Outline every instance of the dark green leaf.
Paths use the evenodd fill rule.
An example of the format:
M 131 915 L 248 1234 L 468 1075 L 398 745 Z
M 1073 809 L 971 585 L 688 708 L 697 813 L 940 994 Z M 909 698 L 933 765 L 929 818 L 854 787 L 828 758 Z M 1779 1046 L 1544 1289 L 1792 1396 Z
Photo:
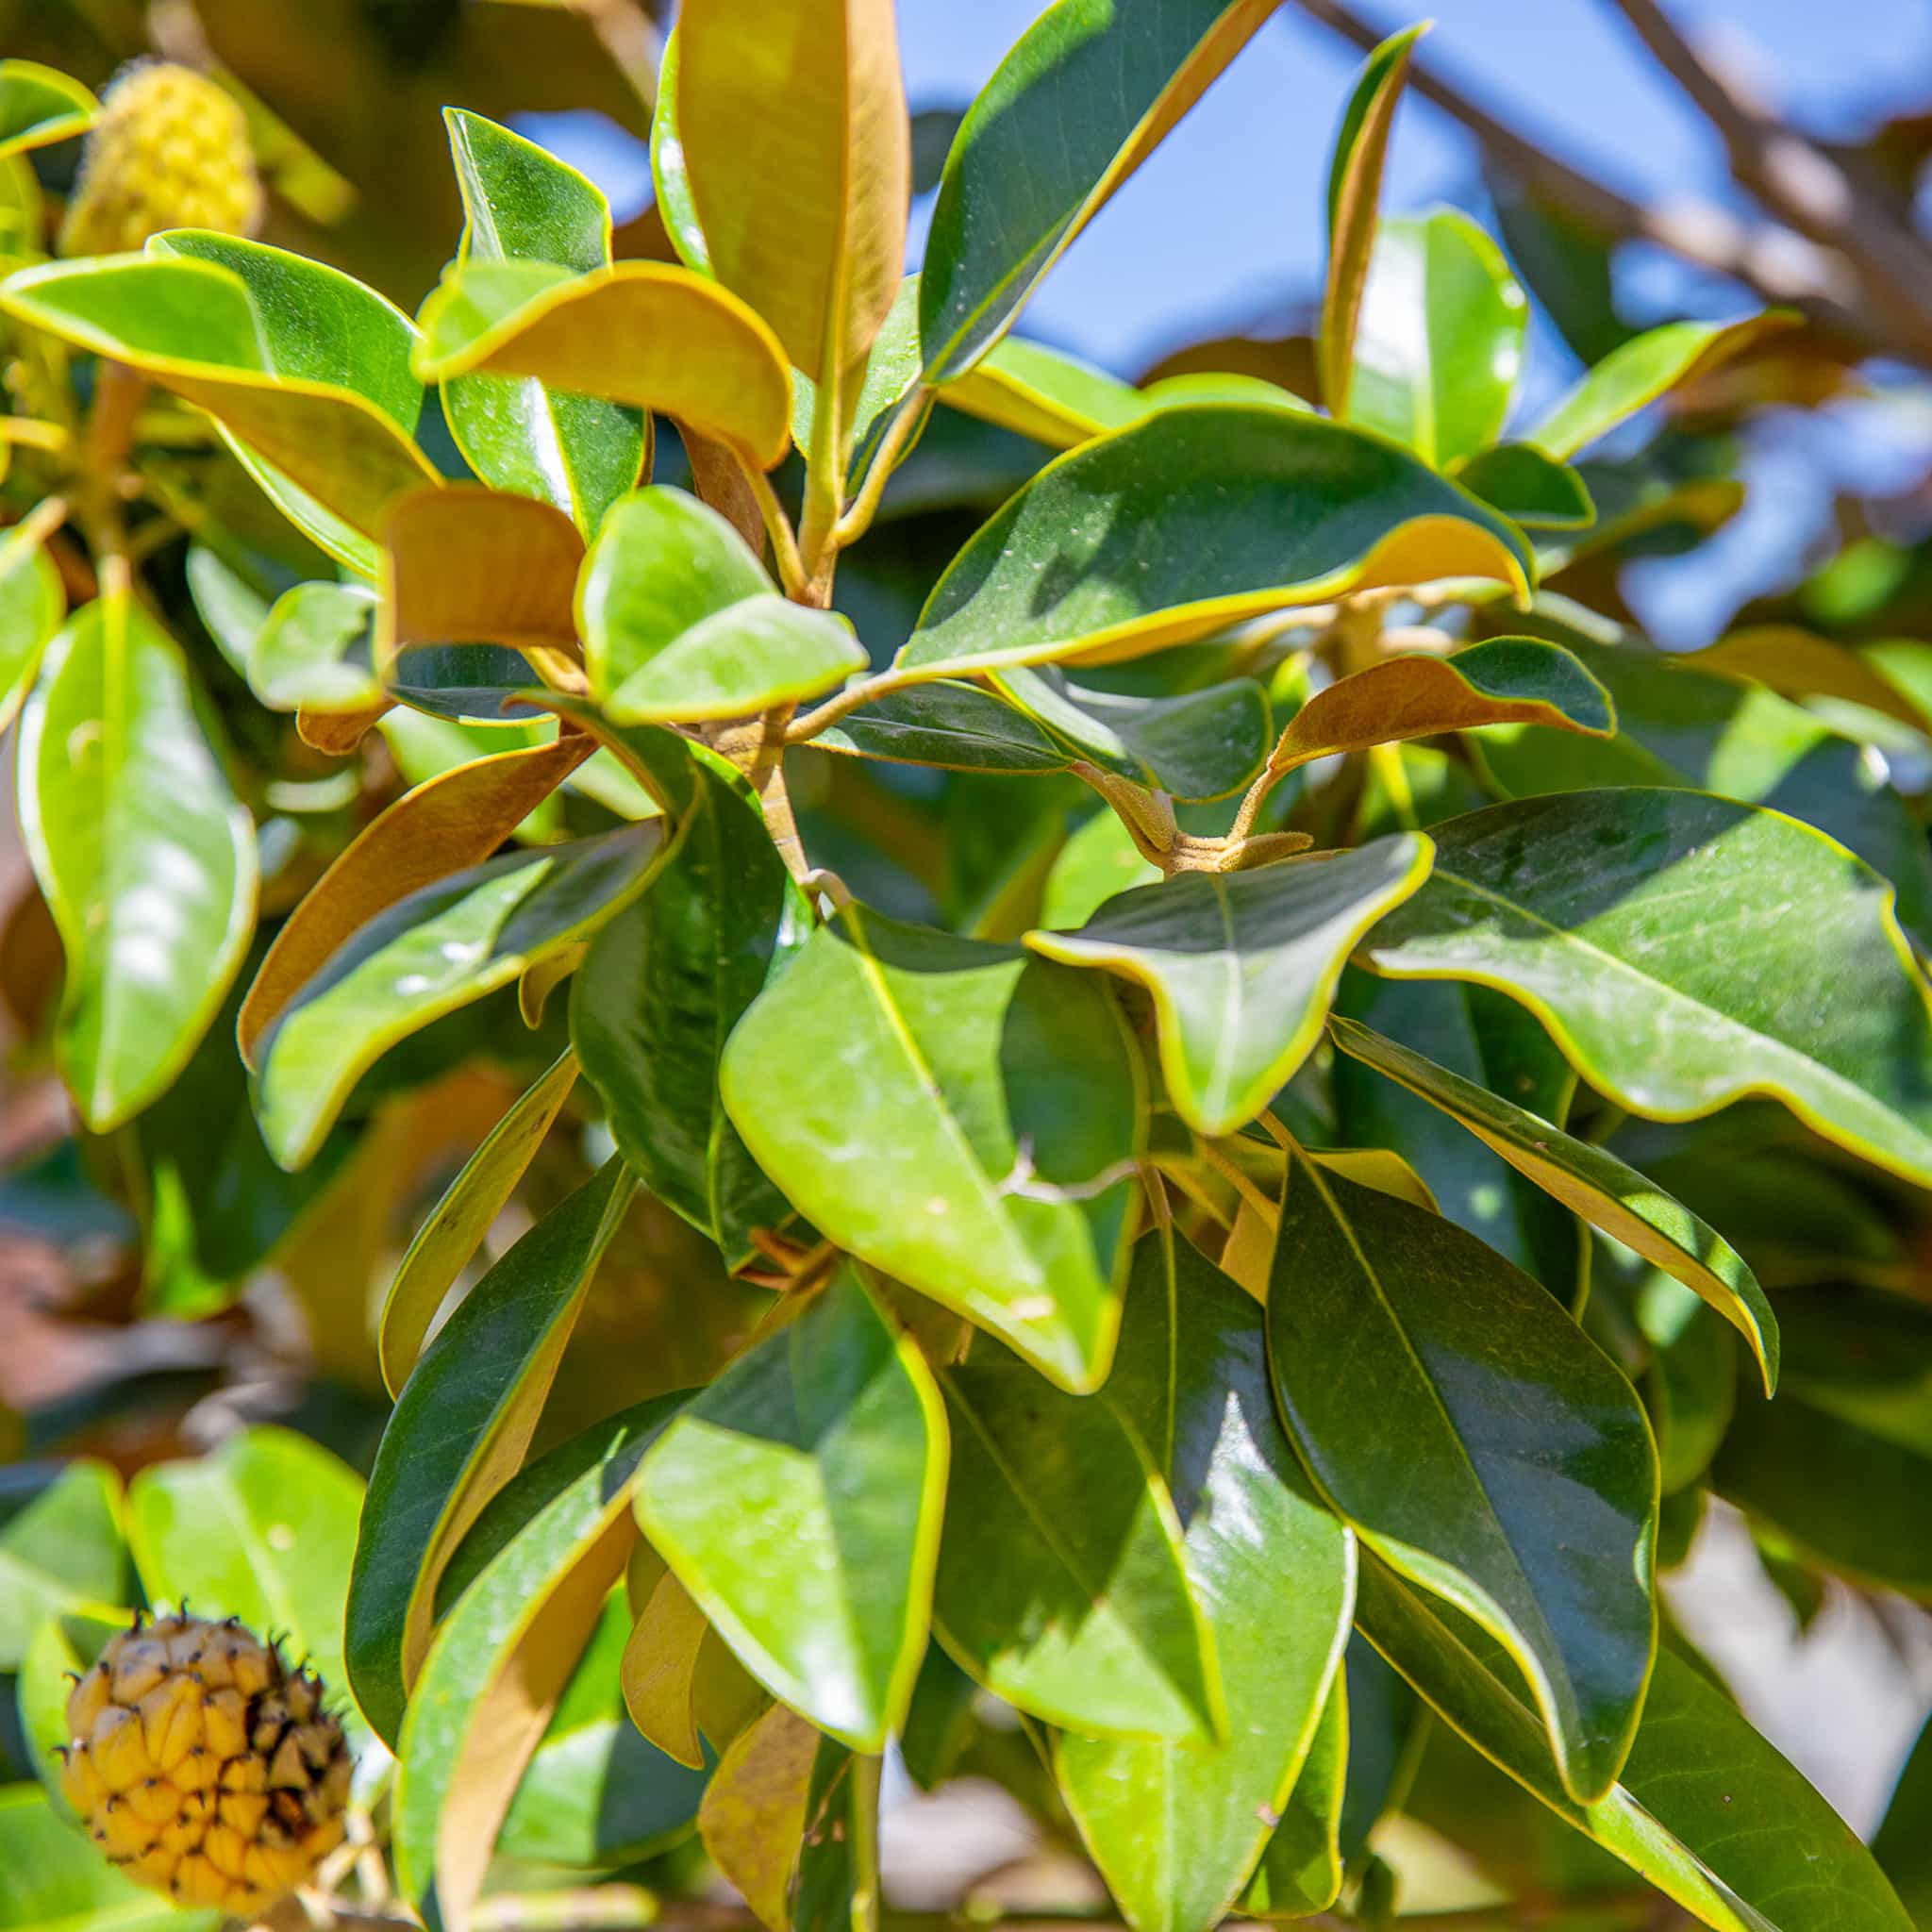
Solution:
M 125 1599 L 129 1565 L 122 1524 L 122 1493 L 118 1475 L 107 1464 L 78 1459 L 58 1470 L 19 1463 L 0 1470 L 0 1672 L 18 1672 L 35 1628 L 43 1620 L 75 1609 L 116 1606 Z
M 1074 756 L 1024 711 L 996 693 L 961 681 L 937 680 L 886 695 L 853 712 L 811 741 L 822 750 L 948 769 L 1029 774 L 1066 771 Z
M 1932 1721 L 1927 1722 L 1903 1768 L 1884 1817 L 1872 1842 L 1873 1851 L 1915 1924 L 1923 1924 L 1932 1913 Z
M 1514 441 L 1498 444 L 1473 457 L 1456 472 L 1460 485 L 1523 527 L 1537 529 L 1588 529 L 1596 519 L 1596 509 L 1587 483 L 1578 471 L 1549 457 L 1531 444 Z

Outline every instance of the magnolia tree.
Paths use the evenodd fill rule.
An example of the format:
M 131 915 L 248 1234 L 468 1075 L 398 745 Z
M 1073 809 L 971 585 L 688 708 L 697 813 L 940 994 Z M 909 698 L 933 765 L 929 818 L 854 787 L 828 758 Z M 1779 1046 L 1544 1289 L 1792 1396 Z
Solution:
M 1737 486 L 1577 458 L 1641 409 L 1761 354 L 1778 313 L 1634 335 L 1539 417 L 1513 407 L 1528 304 L 1500 247 L 1461 213 L 1383 218 L 1379 177 L 1414 33 L 1377 47 L 1345 102 L 1325 190 L 1329 253 L 1306 394 L 1229 366 L 1129 386 L 1015 332 L 1031 293 L 1083 226 L 1266 21 L 1273 0 L 1058 0 L 1012 48 L 950 141 L 920 274 L 904 274 L 913 162 L 890 0 L 687 0 L 658 79 L 652 153 L 668 259 L 613 259 L 604 197 L 541 147 L 468 112 L 446 117 L 466 225 L 415 321 L 343 273 L 246 238 L 260 199 L 228 96 L 185 69 L 135 69 L 101 103 L 50 69 L 0 66 L 12 527 L 0 549 L 0 689 L 16 708 L 19 815 L 59 975 L 9 967 L 8 997 L 64 1077 L 96 1188 L 136 1217 L 143 1309 L 193 1321 L 272 1274 L 302 1300 L 325 1368 L 366 1359 L 391 1399 L 366 1482 L 310 1440 L 263 1427 L 121 1480 L 96 1460 L 23 1474 L 0 1519 L 0 1666 L 16 1673 L 24 1783 L 0 1793 L 0 1924 L 118 1928 L 325 1911 L 446 1927 L 643 1921 L 729 1886 L 770 1932 L 877 1925 L 880 1776 L 993 1778 L 1093 1872 L 1133 1932 L 1203 1932 L 1230 1916 L 1384 1924 L 1403 1904 L 1399 1814 L 1427 1823 L 1552 1924 L 1832 1932 L 1911 1924 L 1877 1859 L 1750 1724 L 1658 1602 L 1714 1491 L 1740 1508 L 1785 1586 L 1927 1589 L 1928 1320 L 1903 1256 L 1932 1176 L 1931 869 L 1916 804 L 1887 779 L 1932 732 L 1932 650 L 1754 629 L 1674 662 L 1585 599 L 1636 536 L 1720 520 Z M 1923 1886 L 1930 1776 L 1910 1772 L 1879 1849 L 1902 1887 Z M 29 151 L 93 130 L 58 233 Z M 407 1252 L 378 1267 L 382 1217 L 409 1208 Z

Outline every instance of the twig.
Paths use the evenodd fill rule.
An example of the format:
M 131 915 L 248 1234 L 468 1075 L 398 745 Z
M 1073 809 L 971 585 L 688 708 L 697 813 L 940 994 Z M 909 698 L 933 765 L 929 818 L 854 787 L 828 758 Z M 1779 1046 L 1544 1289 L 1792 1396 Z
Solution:
M 903 399 L 875 453 L 859 491 L 836 525 L 833 534 L 835 544 L 841 550 L 859 540 L 871 526 L 888 483 L 910 434 L 930 405 L 930 393 L 922 387 L 916 387 Z
M 801 602 L 807 590 L 807 578 L 793 529 L 766 473 L 741 458 L 740 465 L 756 502 L 773 546 L 782 584 L 788 596 Z

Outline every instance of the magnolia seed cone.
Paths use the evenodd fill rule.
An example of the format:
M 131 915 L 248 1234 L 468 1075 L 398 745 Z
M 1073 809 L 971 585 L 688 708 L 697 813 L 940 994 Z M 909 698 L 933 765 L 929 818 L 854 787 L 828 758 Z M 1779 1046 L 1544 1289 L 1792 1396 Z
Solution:
M 116 1634 L 68 1698 L 63 1791 L 106 1856 L 131 1878 L 185 1905 L 253 1915 L 297 1887 L 342 1840 L 352 1765 L 340 1723 L 323 1708 L 324 1686 L 313 1674 L 286 1669 L 278 1652 L 240 1624 L 176 1616 Z

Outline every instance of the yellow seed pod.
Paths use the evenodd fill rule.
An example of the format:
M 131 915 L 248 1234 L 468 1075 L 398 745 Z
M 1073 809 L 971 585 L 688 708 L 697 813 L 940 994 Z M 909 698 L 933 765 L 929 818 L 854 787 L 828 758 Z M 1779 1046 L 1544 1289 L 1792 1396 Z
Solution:
M 259 225 L 262 198 L 244 116 L 235 100 L 215 83 L 191 69 L 168 62 L 142 60 L 123 69 L 103 95 L 101 112 L 85 139 L 78 182 L 61 225 L 57 246 L 64 257 L 140 250 L 149 236 L 173 227 L 199 227 L 245 236 Z
M 62 1790 L 105 1855 L 130 1877 L 187 1906 L 256 1915 L 303 1882 L 342 1840 L 352 1767 L 340 1724 L 324 1707 L 324 1687 L 312 1674 L 287 1669 L 275 1646 L 264 1644 L 234 1620 L 219 1624 L 179 1615 L 117 1634 L 69 1695 Z

